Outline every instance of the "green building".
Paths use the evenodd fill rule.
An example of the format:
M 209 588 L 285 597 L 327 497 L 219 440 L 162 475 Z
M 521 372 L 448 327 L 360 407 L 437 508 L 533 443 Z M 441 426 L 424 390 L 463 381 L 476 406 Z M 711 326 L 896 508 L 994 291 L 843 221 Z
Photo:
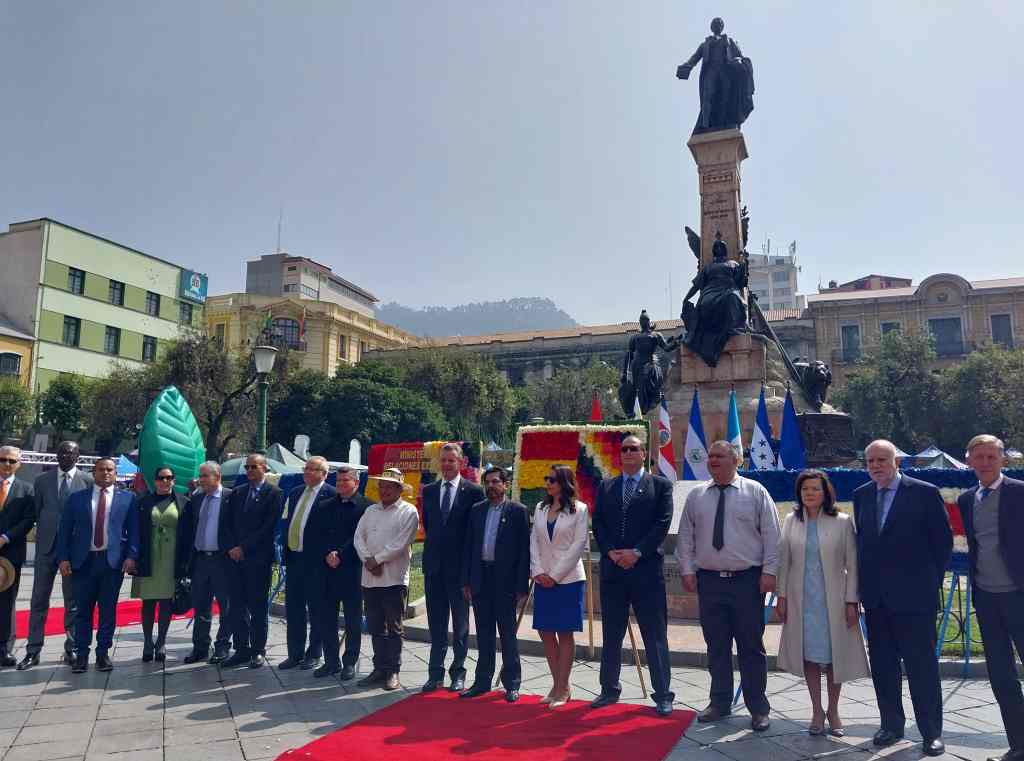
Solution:
M 28 385 L 35 393 L 43 390 L 60 373 L 75 373 L 91 377 L 103 377 L 114 362 L 143 363 L 155 360 L 168 340 L 178 337 L 183 329 L 205 329 L 206 274 L 193 272 L 153 256 L 47 218 L 9 224 L 9 231 L 0 235 L 0 321 L 35 338 Z

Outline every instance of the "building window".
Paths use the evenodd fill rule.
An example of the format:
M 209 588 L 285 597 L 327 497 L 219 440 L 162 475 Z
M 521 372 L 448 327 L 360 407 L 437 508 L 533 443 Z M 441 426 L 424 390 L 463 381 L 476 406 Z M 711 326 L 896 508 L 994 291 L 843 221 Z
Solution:
M 157 343 L 157 338 L 150 336 L 143 336 L 142 349 L 142 360 L 145 362 L 151 362 L 156 359 Z
M 287 269 L 288 272 L 293 272 L 297 270 L 296 266 L 292 265 L 290 266 L 288 266 Z
M 68 273 L 68 290 L 72 293 L 79 295 L 84 294 L 85 272 L 79 269 L 73 268 L 69 268 Z
M 359 341 L 359 359 L 363 359 L 362 358 L 368 350 L 368 346 L 366 342 L 362 341 Z
M 215 340 L 218 346 L 223 351 L 225 347 L 225 339 L 226 327 L 224 323 L 220 323 L 215 326 Z
M 110 280 L 108 290 L 108 302 L 118 306 L 123 306 L 124 302 L 124 297 L 125 283 L 114 280 Z
M 960 355 L 964 353 L 963 337 L 961 326 L 961 321 L 959 317 L 939 318 L 928 320 L 928 328 L 934 340 L 936 353 L 939 357 Z
M 272 320 L 271 333 L 274 339 L 284 344 L 292 349 L 299 349 L 301 344 L 300 339 L 300 329 L 298 321 L 291 318 L 283 318 L 279 317 Z
M 777 297 L 785 297 L 791 295 L 791 289 L 787 287 L 781 287 L 773 289 L 773 295 Z
M 160 310 L 160 295 L 150 291 L 147 291 L 145 303 L 145 309 L 146 313 L 152 316 L 159 316 Z
M 896 321 L 887 321 L 880 324 L 881 335 L 884 336 L 892 332 L 901 332 L 901 324 Z
M 0 376 L 20 376 L 20 371 L 21 355 L 14 353 L 6 352 L 0 354 Z
M 789 272 L 785 270 L 781 271 L 774 271 L 772 274 L 772 279 L 774 283 L 789 283 Z
M 298 284 L 291 283 L 289 284 L 284 284 L 282 287 L 282 293 L 297 292 L 298 290 Z
M 338 341 L 338 353 L 339 359 L 347 359 L 347 341 L 345 335 L 340 335 Z
M 1011 318 L 1010 314 L 1000 314 L 990 316 L 992 337 L 993 343 L 1008 348 L 1013 348 L 1013 340 Z
M 121 333 L 119 328 L 110 326 L 106 326 L 105 330 L 104 351 L 109 354 L 115 355 L 119 354 L 120 339 Z
M 78 346 L 80 337 L 81 321 L 79 318 L 65 316 L 63 323 L 62 343 L 71 346 Z
M 179 307 L 179 323 L 186 325 L 192 325 L 193 319 L 193 305 L 186 302 L 180 302 Z
M 844 325 L 841 329 L 842 349 L 843 361 L 849 363 L 855 362 L 860 358 L 861 350 L 860 329 L 858 325 Z

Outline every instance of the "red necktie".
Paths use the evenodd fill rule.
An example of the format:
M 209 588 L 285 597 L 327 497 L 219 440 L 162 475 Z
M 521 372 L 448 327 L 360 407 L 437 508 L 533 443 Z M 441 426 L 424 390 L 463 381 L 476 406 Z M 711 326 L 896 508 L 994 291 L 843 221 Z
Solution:
M 98 503 L 95 524 L 93 542 L 94 546 L 98 548 L 102 548 L 105 536 L 106 500 L 106 490 L 101 488 Z

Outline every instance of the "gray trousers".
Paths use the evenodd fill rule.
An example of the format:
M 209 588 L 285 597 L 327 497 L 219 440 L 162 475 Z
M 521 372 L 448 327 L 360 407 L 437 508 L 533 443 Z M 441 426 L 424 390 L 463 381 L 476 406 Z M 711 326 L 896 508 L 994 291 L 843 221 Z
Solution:
M 55 554 L 37 555 L 35 559 L 30 609 L 29 630 L 26 647 L 26 654 L 38 654 L 43 647 L 45 625 L 55 578 L 58 574 L 55 564 Z M 73 635 L 76 607 L 72 590 L 72 577 L 61 577 L 61 585 L 64 602 L 64 611 L 63 620 L 66 637 L 64 645 L 65 652 L 74 654 L 74 639 Z

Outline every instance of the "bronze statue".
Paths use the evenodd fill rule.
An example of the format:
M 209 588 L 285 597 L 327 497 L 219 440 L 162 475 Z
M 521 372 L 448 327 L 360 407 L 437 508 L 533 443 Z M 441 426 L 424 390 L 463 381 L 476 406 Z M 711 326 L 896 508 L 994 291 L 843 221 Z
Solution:
M 819 359 L 806 365 L 803 370 L 802 386 L 805 392 L 805 396 L 809 399 L 815 410 L 820 410 L 825 401 L 828 388 L 832 381 L 832 374 L 828 365 Z
M 744 57 L 737 43 L 723 33 L 724 21 L 717 17 L 711 21 L 712 35 L 708 36 L 691 57 L 677 68 L 677 78 L 686 80 L 697 63 L 702 61 L 699 83 L 700 111 L 693 133 L 698 133 L 739 127 L 753 110 L 753 97 L 754 89 L 752 64 L 749 58 Z
M 715 367 L 729 337 L 747 330 L 747 309 L 742 294 L 748 283 L 748 263 L 744 253 L 741 261 L 728 260 L 728 251 L 719 231 L 712 247 L 713 261 L 699 271 L 683 301 L 682 318 L 686 328 L 686 337 L 683 344 L 702 357 L 709 366 Z M 700 295 L 696 307 L 689 300 L 699 291 Z
M 660 349 L 667 353 L 675 350 L 679 347 L 678 339 L 672 338 L 666 341 L 650 320 L 644 309 L 639 316 L 640 333 L 631 337 L 623 366 L 619 389 L 619 399 L 626 416 L 633 416 L 636 401 L 643 415 L 660 403 L 662 396 L 661 390 L 664 379 L 664 375 L 656 350 Z

